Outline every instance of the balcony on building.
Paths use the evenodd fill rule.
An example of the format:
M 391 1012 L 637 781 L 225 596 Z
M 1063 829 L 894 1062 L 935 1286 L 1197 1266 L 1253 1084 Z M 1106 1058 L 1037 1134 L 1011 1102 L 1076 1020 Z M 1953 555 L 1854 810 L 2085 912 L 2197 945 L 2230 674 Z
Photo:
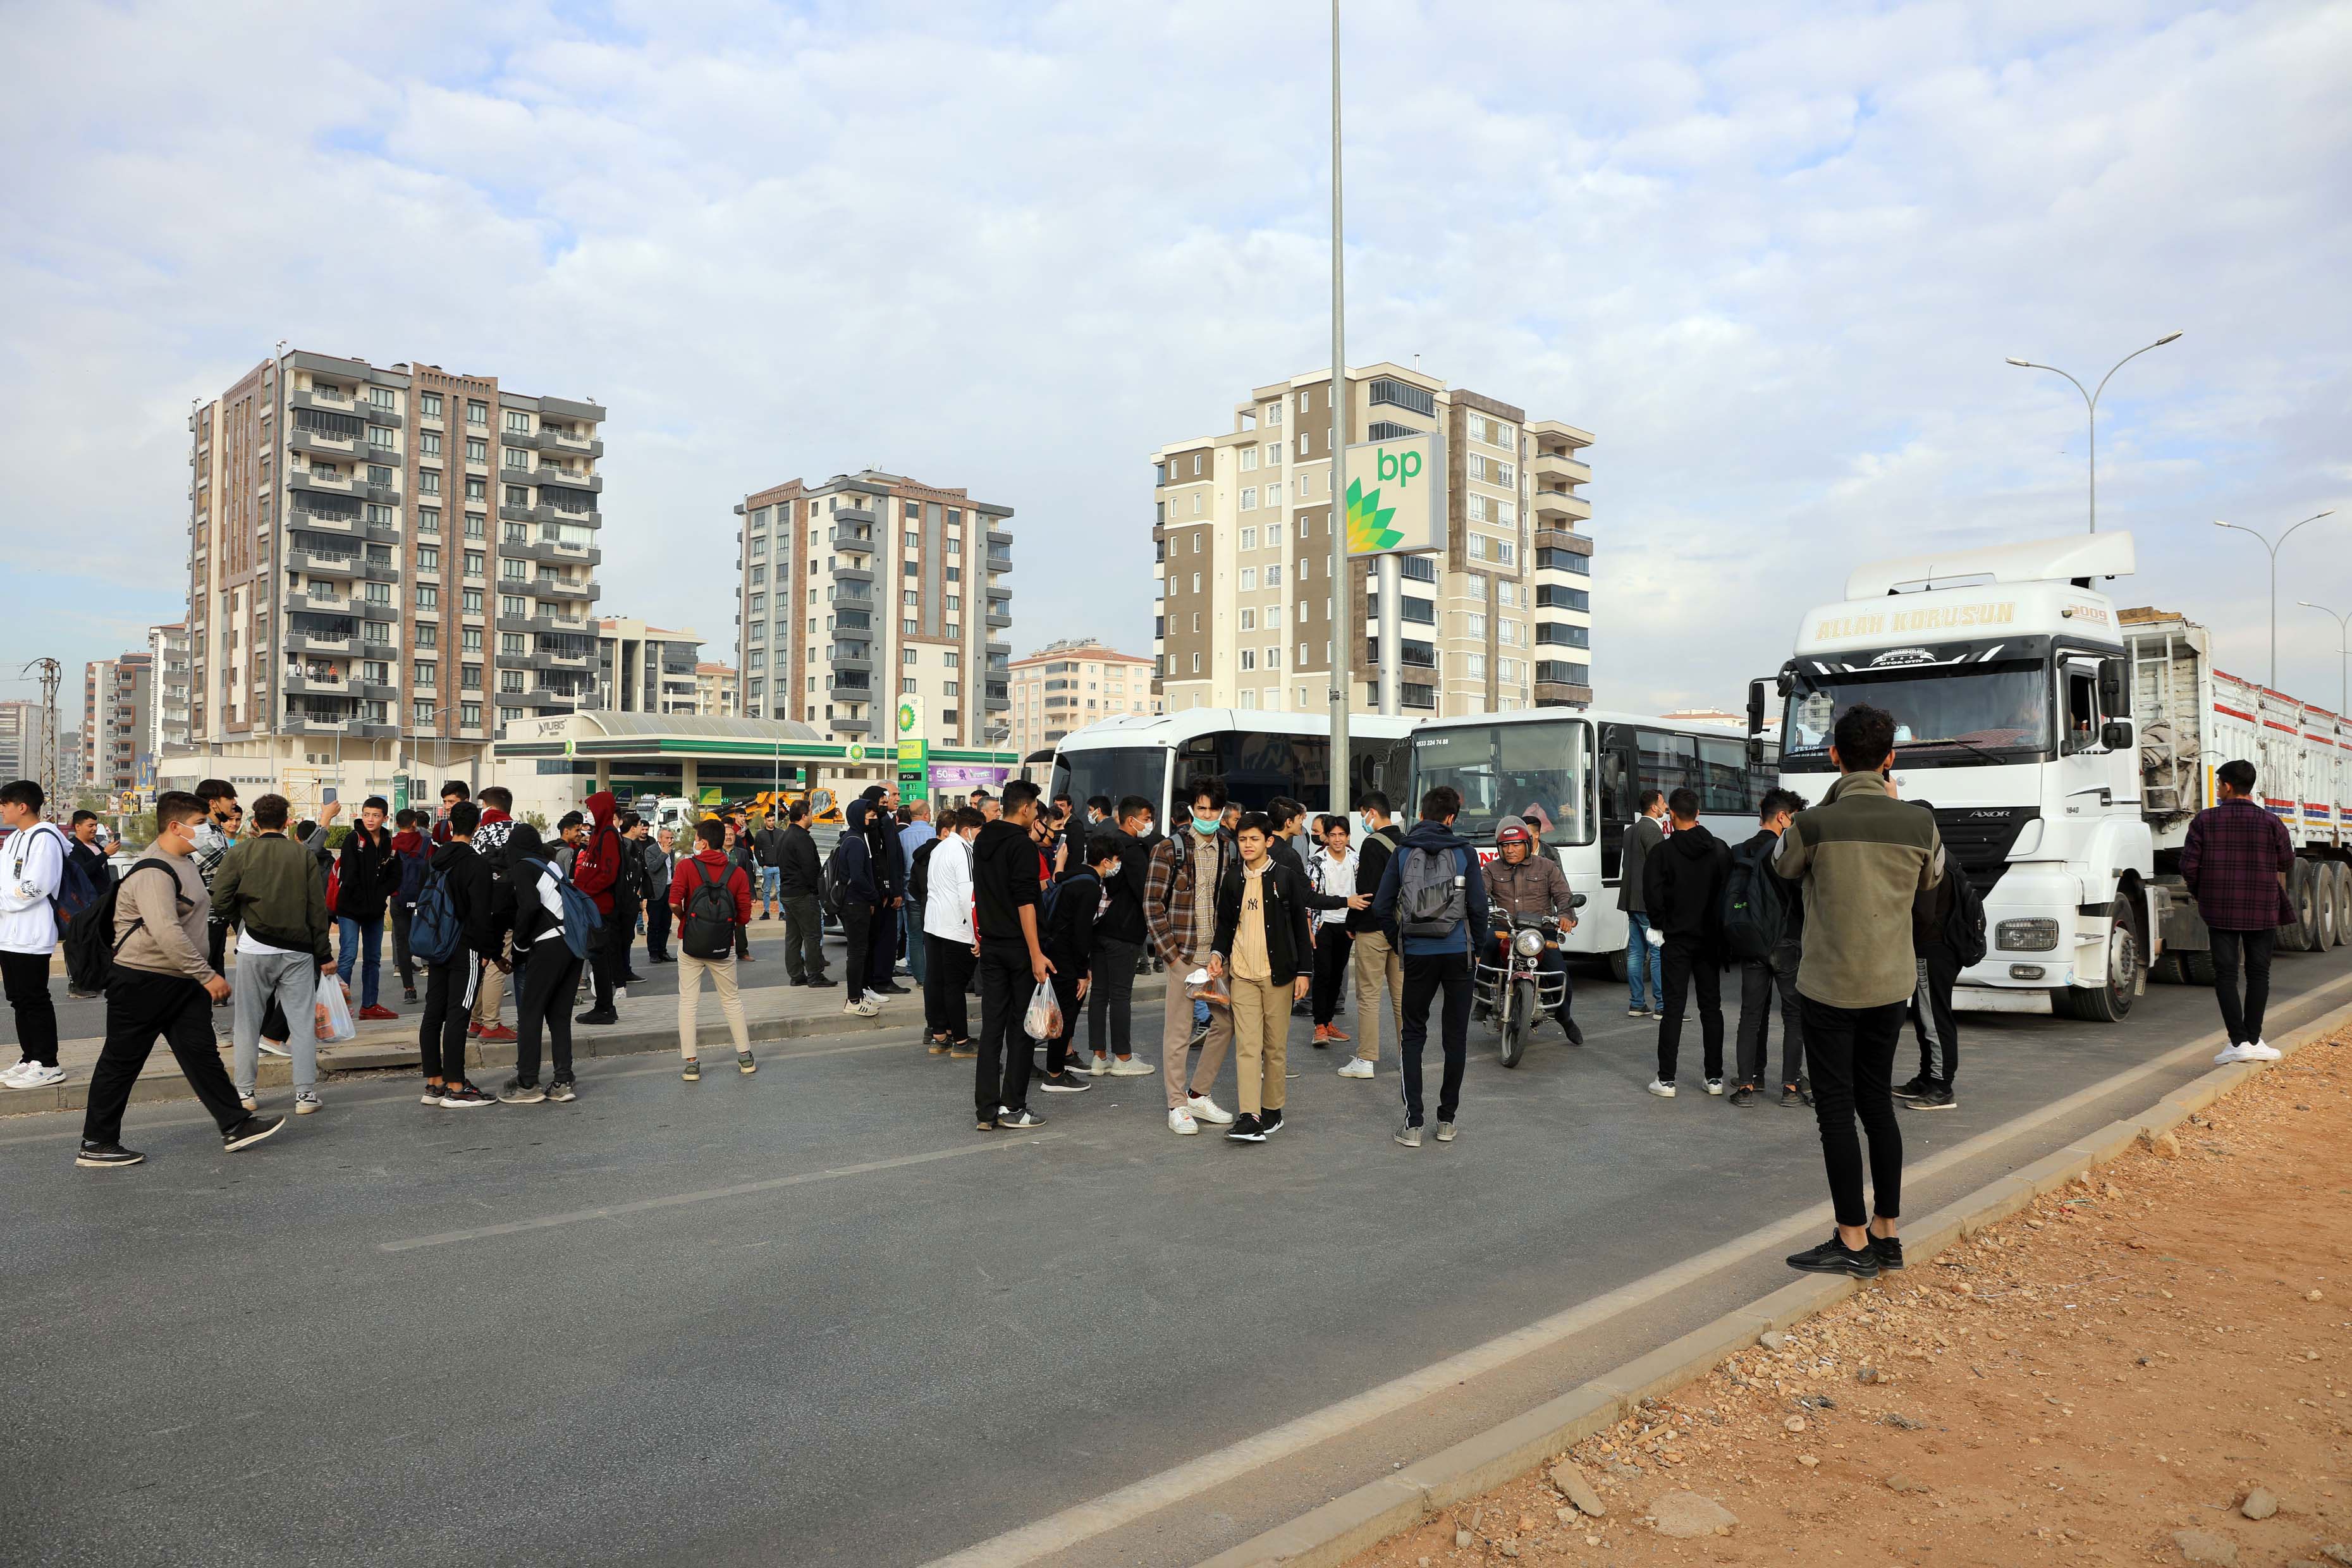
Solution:
M 861 643 L 835 645 L 831 659 L 835 669 L 870 674 L 874 668 L 870 645 Z
M 351 654 L 354 647 L 358 632 L 357 621 L 348 616 L 335 617 L 298 611 L 289 615 L 285 633 L 285 647 L 289 651 Z
M 320 614 L 352 616 L 358 614 L 359 603 L 351 593 L 329 584 L 312 583 L 299 590 L 289 590 L 289 607 Z
M 875 580 L 875 574 L 869 564 L 864 563 L 864 558 L 844 556 L 834 569 L 834 575 L 837 583 L 845 584 L 871 584 Z
M 868 718 L 837 718 L 824 721 L 829 729 L 839 733 L 862 736 L 870 736 L 875 732 L 872 720 Z
M 1538 518 L 1566 520 L 1558 526 L 1572 526 L 1574 521 L 1587 520 L 1592 516 L 1591 503 L 1582 497 L 1565 490 L 1539 489 L 1534 492 L 1531 504 Z
M 601 438 L 591 436 L 579 436 L 563 427 L 542 425 L 535 434 L 533 440 L 537 449 L 542 452 L 554 452 L 577 456 L 593 459 L 604 457 L 604 445 Z
M 869 675 L 856 671 L 836 670 L 829 678 L 828 695 L 835 701 L 866 702 L 873 699 L 873 684 Z
M 325 575 L 356 579 L 362 575 L 363 563 L 360 552 L 354 550 L 331 547 L 327 542 L 307 542 L 299 533 L 288 550 L 286 565 L 312 576 Z
M 1553 489 L 1591 482 L 1591 473 L 1589 464 L 1572 456 L 1564 448 L 1557 450 L 1545 447 L 1528 459 L 1527 467 L 1529 477 L 1538 489 Z

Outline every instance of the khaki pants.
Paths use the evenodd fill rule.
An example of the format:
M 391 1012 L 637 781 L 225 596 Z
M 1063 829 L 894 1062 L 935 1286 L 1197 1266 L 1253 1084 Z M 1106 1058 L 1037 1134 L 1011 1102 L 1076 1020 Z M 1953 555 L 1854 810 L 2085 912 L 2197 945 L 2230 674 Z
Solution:
M 1356 988 L 1357 1034 L 1354 1051 L 1357 1058 L 1376 1063 L 1380 1056 L 1380 988 L 1386 983 L 1391 1016 L 1401 1039 L 1402 1033 L 1402 963 L 1382 931 L 1358 932 L 1354 940 L 1352 964 Z
M 1186 1104 L 1188 1042 L 1194 1027 L 1192 1001 L 1186 992 L 1182 977 L 1196 966 L 1191 963 L 1170 964 L 1163 1018 L 1163 1079 L 1169 1110 Z M 1202 1048 L 1199 1067 L 1192 1072 L 1190 1092 L 1205 1096 L 1213 1086 L 1234 1033 L 1231 1010 L 1210 1006 L 1209 1032 Z
M 1248 1114 L 1282 1110 L 1286 1104 L 1286 1047 L 1293 987 L 1266 980 L 1252 981 L 1228 975 L 1233 996 L 1234 1049 L 1240 1111 Z
M 723 960 L 705 960 L 681 951 L 678 955 L 679 975 L 678 1010 L 681 1057 L 688 1059 L 698 1056 L 698 1005 L 703 974 L 709 974 L 738 1054 L 749 1053 L 748 1031 L 737 985 L 735 961 L 731 953 Z
M 493 964 L 485 963 L 479 981 L 471 1020 L 484 1029 L 498 1026 L 507 984 L 507 975 Z M 501 956 L 512 962 L 512 933 L 508 933 L 502 940 Z

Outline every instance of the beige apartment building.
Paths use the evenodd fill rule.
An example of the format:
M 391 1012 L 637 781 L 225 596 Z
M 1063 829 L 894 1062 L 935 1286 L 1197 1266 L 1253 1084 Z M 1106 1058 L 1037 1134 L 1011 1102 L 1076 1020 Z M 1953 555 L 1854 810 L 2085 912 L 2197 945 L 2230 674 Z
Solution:
M 125 653 L 113 659 L 89 661 L 85 670 L 82 774 L 89 787 L 118 795 L 142 788 L 152 755 L 148 747 L 153 671 L 151 655 L 143 651 Z
M 927 740 L 952 746 L 984 746 L 1007 727 L 1009 644 L 1001 640 L 1011 623 L 1012 508 L 971 500 L 967 492 L 870 469 L 811 485 L 796 479 L 754 492 L 737 506 L 740 555 L 737 643 L 740 714 L 806 722 L 824 737 L 847 742 L 888 741 L 900 696 L 919 697 Z
M 1012 733 L 1009 749 L 1024 756 L 1050 747 L 1070 732 L 1113 715 L 1164 712 L 1161 700 L 1153 691 L 1154 659 L 1118 652 L 1092 638 L 1053 642 L 1034 654 L 1009 663 Z
M 493 377 L 284 349 L 191 414 L 190 742 L 207 756 L 246 758 L 249 773 L 331 763 L 374 780 L 408 767 L 478 771 L 503 723 L 569 710 L 588 700 L 595 673 L 603 407 L 587 401 L 516 394 Z
M 734 715 L 739 713 L 739 673 L 735 668 L 722 662 L 698 662 L 695 668 L 695 712 L 707 715 Z
M 1591 703 L 1591 561 L 1588 432 L 1555 420 L 1529 420 L 1520 406 L 1385 362 L 1347 371 L 1349 444 L 1440 431 L 1446 447 L 1445 549 L 1402 560 L 1402 636 L 1395 651 L 1378 647 L 1377 577 L 1369 562 L 1355 562 L 1345 587 L 1331 581 L 1333 395 L 1328 370 L 1258 387 L 1234 406 L 1228 431 L 1155 450 L 1155 657 L 1168 711 L 1207 706 L 1327 713 L 1333 641 L 1349 634 L 1352 711 L 1378 711 L 1377 663 L 1385 651 L 1399 660 L 1406 716 L 1455 715 Z
M 151 626 L 148 635 L 152 679 L 147 751 L 156 760 L 187 752 L 190 743 L 191 658 L 187 628 L 184 622 Z
M 691 630 L 667 630 L 627 617 L 604 617 L 599 623 L 596 682 L 591 704 L 605 710 L 665 714 L 688 714 L 698 711 L 698 656 L 702 638 Z

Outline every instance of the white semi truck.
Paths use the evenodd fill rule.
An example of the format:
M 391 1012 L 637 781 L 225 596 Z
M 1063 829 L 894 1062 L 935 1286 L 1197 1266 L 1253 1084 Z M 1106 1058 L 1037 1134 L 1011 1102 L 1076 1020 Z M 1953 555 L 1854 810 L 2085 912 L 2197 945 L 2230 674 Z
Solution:
M 2177 858 L 2191 816 L 2213 800 L 2212 770 L 2234 756 L 2255 761 L 2263 800 L 2287 825 L 2300 853 L 2291 894 L 2305 915 L 2281 931 L 2289 949 L 2321 947 L 2352 934 L 2352 723 L 2211 670 L 2203 630 L 2174 615 L 2119 610 L 2098 584 L 2135 571 L 2131 535 L 2114 532 L 1917 556 L 1864 565 L 1849 576 L 1845 599 L 1809 611 L 1778 680 L 1751 686 L 1748 727 L 1759 747 L 1771 686 L 1783 704 L 1779 765 L 1783 784 L 1817 801 L 1835 774 L 1828 749 L 1836 715 L 1861 701 L 1890 710 L 1897 722 L 1896 784 L 1901 796 L 1932 806 L 1948 852 L 1984 899 L 1988 954 L 1960 976 L 1957 1006 L 2118 1021 L 2149 979 L 2211 979 L 2205 931 L 2177 877 Z

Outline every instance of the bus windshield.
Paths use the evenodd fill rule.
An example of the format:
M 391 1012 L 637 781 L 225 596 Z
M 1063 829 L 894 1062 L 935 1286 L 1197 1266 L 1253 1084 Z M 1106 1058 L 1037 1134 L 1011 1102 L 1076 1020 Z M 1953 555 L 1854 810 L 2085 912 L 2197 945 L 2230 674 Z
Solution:
M 1476 841 L 1491 838 L 1502 816 L 1519 816 L 1550 846 L 1590 844 L 1593 837 L 1590 725 L 1580 719 L 1561 721 L 1424 728 L 1412 737 L 1412 782 L 1408 801 L 1399 803 L 1401 812 L 1412 816 L 1423 795 L 1437 785 L 1452 785 L 1464 798 L 1455 831 Z
M 1896 721 L 1895 742 L 1906 766 L 1980 765 L 2029 761 L 2051 750 L 2049 683 L 2045 666 L 2032 659 L 1962 666 L 1945 665 L 1831 672 L 1795 670 L 1783 727 L 1780 764 L 1785 771 L 1830 771 L 1829 750 L 1836 718 L 1850 708 L 1864 702 L 1888 710 Z
M 1055 761 L 1048 796 L 1066 792 L 1076 803 L 1084 803 L 1098 795 L 1109 797 L 1114 805 L 1128 795 L 1139 796 L 1152 803 L 1156 817 L 1160 814 L 1169 752 L 1163 747 L 1093 748 L 1059 752 Z

